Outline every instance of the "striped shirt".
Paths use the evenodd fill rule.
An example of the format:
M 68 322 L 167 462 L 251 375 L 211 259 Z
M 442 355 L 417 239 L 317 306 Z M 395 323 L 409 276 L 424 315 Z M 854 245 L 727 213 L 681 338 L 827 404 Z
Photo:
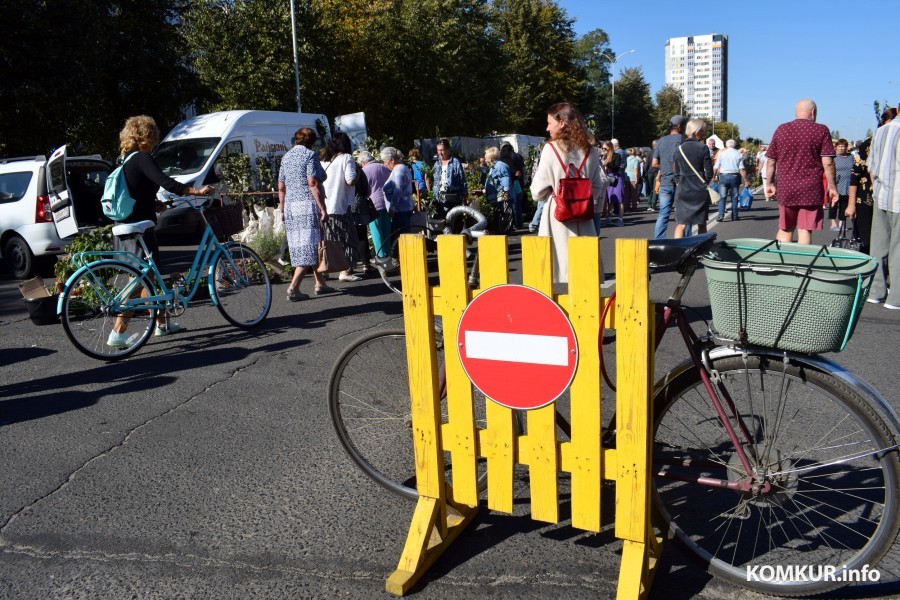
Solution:
M 876 132 L 871 147 L 868 163 L 870 174 L 873 180 L 873 198 L 875 207 L 884 210 L 895 213 L 900 213 L 900 119 L 895 119 L 886 125 L 881 127 Z

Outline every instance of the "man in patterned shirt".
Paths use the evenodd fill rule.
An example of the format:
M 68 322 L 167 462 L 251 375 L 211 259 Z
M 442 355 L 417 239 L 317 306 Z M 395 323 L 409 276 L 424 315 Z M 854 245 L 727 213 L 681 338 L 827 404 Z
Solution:
M 897 279 L 900 272 L 900 119 L 896 118 L 877 130 L 873 139 L 869 156 L 869 172 L 873 181 L 873 196 L 874 200 L 870 254 L 880 262 L 870 290 L 869 303 L 883 303 L 885 308 L 896 310 L 900 309 L 900 284 Z M 887 286 L 886 272 L 890 273 L 893 285 L 889 290 Z
M 782 124 L 777 128 L 767 149 L 766 197 L 776 198 L 776 176 L 779 207 L 779 230 L 776 237 L 777 241 L 788 242 L 792 240 L 794 229 L 798 230 L 798 243 L 810 244 L 813 230 L 822 230 L 823 217 L 822 202 L 825 192 L 822 178 L 823 170 L 827 181 L 827 192 L 831 201 L 837 201 L 838 195 L 835 180 L 834 157 L 835 153 L 828 126 L 816 123 L 817 107 L 813 101 L 808 99 L 797 102 L 794 121 Z

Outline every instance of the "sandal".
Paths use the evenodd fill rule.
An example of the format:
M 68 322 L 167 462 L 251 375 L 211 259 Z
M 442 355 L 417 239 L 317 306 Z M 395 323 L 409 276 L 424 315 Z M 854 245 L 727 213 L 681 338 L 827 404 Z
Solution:
M 289 287 L 287 291 L 287 299 L 292 302 L 306 300 L 310 297 L 306 294 L 301 292 L 297 289 L 291 288 Z
M 335 292 L 336 290 L 326 285 L 319 286 L 315 286 L 314 291 L 315 295 L 321 295 Z

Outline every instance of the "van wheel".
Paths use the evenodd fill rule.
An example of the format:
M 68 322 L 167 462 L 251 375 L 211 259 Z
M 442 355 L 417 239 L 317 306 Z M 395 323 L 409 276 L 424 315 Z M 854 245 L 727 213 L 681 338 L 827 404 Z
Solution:
M 34 268 L 35 258 L 30 248 L 25 240 L 17 236 L 13 236 L 7 240 L 3 247 L 3 258 L 10 273 L 14 278 L 21 279 L 25 279 L 32 275 Z

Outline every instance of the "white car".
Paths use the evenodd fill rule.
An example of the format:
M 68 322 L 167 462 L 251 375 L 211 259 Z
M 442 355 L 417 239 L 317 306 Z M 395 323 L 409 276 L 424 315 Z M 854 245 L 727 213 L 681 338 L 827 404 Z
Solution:
M 0 159 L 0 253 L 10 274 L 16 278 L 28 278 L 34 275 L 37 261 L 42 257 L 62 254 L 76 233 L 111 222 L 102 215 L 100 200 L 106 178 L 112 169 L 111 165 L 98 155 L 90 156 L 68 157 L 65 145 L 53 152 L 49 160 L 44 156 L 36 156 Z

